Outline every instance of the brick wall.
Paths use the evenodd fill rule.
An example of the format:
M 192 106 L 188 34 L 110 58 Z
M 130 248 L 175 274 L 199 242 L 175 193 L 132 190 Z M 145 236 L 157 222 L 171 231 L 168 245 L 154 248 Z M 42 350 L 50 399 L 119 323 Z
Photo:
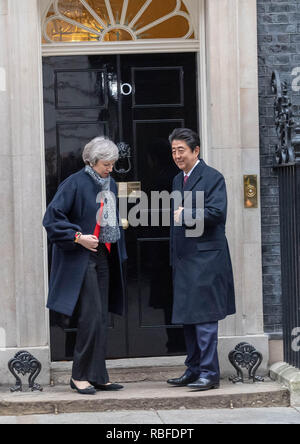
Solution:
M 279 193 L 277 175 L 272 169 L 274 152 L 277 139 L 274 126 L 273 107 L 274 97 L 270 88 L 271 76 L 273 69 L 279 70 L 282 80 L 287 80 L 295 112 L 299 114 L 300 104 L 300 94 L 292 91 L 292 72 L 294 68 L 300 66 L 300 0 L 283 1 L 275 0 L 257 0 L 258 14 L 258 46 L 259 68 L 260 130 L 261 187 L 262 213 L 262 234 L 263 268 L 264 310 L 265 333 L 279 333 L 282 329 L 281 278 L 280 251 Z

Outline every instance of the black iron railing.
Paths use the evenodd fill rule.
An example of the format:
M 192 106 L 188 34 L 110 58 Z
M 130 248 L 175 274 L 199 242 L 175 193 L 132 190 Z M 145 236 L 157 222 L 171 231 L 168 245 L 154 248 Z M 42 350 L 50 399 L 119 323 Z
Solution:
M 275 71 L 272 76 L 272 86 L 275 97 L 274 111 L 276 128 L 279 141 L 275 155 L 275 167 L 278 173 L 280 202 L 280 222 L 281 244 L 282 289 L 283 311 L 284 361 L 300 369 L 300 340 L 298 340 L 300 329 L 300 210 L 300 129 L 295 120 L 292 110 L 292 104 L 288 95 L 287 82 L 281 82 L 279 74 Z

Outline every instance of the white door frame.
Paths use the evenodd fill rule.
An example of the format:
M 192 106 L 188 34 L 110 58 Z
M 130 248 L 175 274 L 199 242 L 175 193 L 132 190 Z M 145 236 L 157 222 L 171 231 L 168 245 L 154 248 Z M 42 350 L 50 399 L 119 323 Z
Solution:
M 208 98 L 206 68 L 206 31 L 205 22 L 206 8 L 205 6 L 206 0 L 188 0 L 193 2 L 193 10 L 197 10 L 199 20 L 194 20 L 195 27 L 198 26 L 194 33 L 198 36 L 198 40 L 170 39 L 164 39 L 115 42 L 108 42 L 102 43 L 96 42 L 82 43 L 56 43 L 42 44 L 42 57 L 52 56 L 83 55 L 143 54 L 149 53 L 174 53 L 193 52 L 198 54 L 198 92 L 199 126 L 200 134 L 202 142 L 202 158 L 208 159 L 208 126 L 207 108 Z M 51 0 L 41 0 L 40 6 L 41 24 L 42 24 L 48 9 Z

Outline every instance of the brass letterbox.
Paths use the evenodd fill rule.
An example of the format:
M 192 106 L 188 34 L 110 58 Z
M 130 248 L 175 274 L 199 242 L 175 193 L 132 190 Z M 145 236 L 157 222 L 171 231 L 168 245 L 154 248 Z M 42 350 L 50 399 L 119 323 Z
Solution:
M 121 198 L 135 197 L 137 198 L 141 197 L 141 182 L 119 182 L 118 185 L 118 197 Z

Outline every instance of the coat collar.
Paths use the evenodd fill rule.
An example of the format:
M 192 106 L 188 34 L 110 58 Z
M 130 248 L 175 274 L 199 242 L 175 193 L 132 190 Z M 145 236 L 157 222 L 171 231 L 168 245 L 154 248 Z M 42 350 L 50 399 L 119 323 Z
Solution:
M 183 188 L 184 173 L 182 171 L 179 175 L 179 185 L 180 191 L 184 191 L 184 192 L 192 190 L 203 175 L 205 169 L 207 165 L 206 164 L 202 158 L 199 163 L 192 172 L 192 173 L 189 178 L 185 187 Z

